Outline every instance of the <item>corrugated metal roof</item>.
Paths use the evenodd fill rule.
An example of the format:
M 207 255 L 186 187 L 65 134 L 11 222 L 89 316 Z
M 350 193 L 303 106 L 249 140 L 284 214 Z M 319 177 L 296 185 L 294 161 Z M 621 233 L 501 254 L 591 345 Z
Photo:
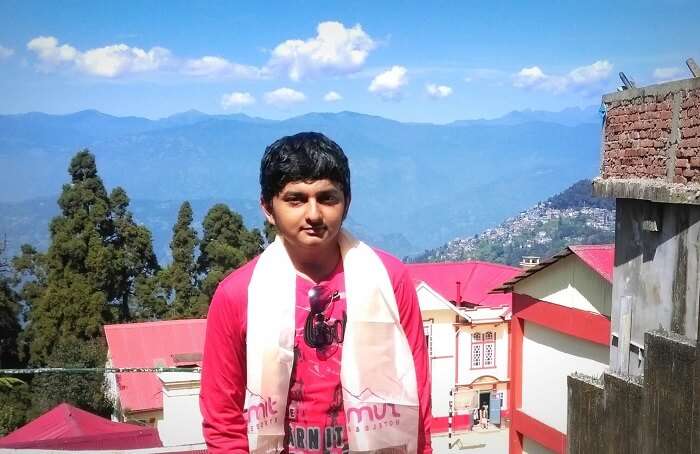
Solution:
M 612 282 L 612 277 L 614 265 L 614 244 L 607 244 L 605 245 L 575 245 L 569 246 L 562 251 L 555 254 L 553 256 L 542 261 L 536 266 L 522 270 L 519 274 L 515 276 L 498 287 L 493 289 L 492 292 L 511 292 L 515 284 L 549 266 L 567 256 L 574 254 L 581 259 L 584 263 L 609 282 Z
M 190 319 L 184 320 L 165 321 L 125 324 L 106 325 L 105 330 L 111 363 L 115 367 L 151 367 L 158 366 L 175 367 L 177 355 L 192 354 L 201 354 L 203 350 L 206 325 L 206 319 Z M 119 373 L 116 378 L 121 407 L 129 411 L 141 411 L 162 409 L 162 385 L 155 373 Z
M 479 261 L 465 261 L 463 262 L 429 263 L 408 264 L 409 273 L 416 284 L 423 281 L 448 300 L 458 303 L 464 302 L 476 305 L 495 307 L 499 306 L 510 305 L 511 299 L 509 295 L 491 294 L 490 290 L 520 273 L 521 269 L 505 265 Z
M 614 244 L 608 244 L 606 245 L 582 245 L 570 246 L 570 249 L 590 267 L 609 282 L 612 283 L 612 279 L 614 266 Z

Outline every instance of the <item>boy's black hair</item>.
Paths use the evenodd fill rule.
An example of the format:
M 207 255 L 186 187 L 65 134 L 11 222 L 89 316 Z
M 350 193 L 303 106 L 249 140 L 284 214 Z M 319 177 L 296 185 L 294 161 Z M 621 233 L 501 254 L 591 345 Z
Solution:
M 261 195 L 263 202 L 270 203 L 273 197 L 281 192 L 287 183 L 301 181 L 312 181 L 324 179 L 328 179 L 339 185 L 345 196 L 347 210 L 351 198 L 350 173 L 347 157 L 340 146 L 321 133 L 311 132 L 305 132 L 281 138 L 267 147 L 261 160 L 260 177 Z

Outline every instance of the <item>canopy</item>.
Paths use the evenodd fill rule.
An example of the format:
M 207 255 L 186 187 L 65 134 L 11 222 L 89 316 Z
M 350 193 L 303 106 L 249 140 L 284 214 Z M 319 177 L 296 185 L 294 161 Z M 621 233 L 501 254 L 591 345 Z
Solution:
M 138 426 L 124 423 L 114 422 L 77 408 L 66 403 L 62 403 L 27 424 L 4 437 L 0 438 L 0 448 L 22 448 L 68 450 L 131 449 L 163 447 L 156 428 Z

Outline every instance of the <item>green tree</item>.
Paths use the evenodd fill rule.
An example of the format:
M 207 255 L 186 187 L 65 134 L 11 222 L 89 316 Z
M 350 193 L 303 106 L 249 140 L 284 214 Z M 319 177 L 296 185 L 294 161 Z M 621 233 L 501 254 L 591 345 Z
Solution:
M 121 187 L 116 187 L 110 195 L 110 203 L 113 227 L 113 234 L 109 240 L 113 250 L 113 262 L 111 266 L 114 270 L 108 291 L 108 300 L 117 302 L 119 309 L 119 320 L 124 321 L 132 320 L 132 312 L 142 312 L 140 306 L 145 303 L 138 300 L 144 296 L 137 289 L 137 280 L 147 279 L 155 275 L 159 269 L 157 259 L 153 250 L 151 233 L 145 226 L 136 224 L 132 214 L 128 209 L 130 201 L 126 193 Z
M 197 264 L 195 260 L 195 249 L 199 242 L 196 230 L 192 227 L 193 215 L 190 203 L 186 200 L 180 207 L 177 220 L 173 228 L 173 234 L 170 246 L 173 260 L 163 274 L 163 279 L 172 299 L 170 312 L 171 318 L 185 318 L 200 315 L 200 311 L 198 307 L 199 296 Z
M 263 233 L 266 244 L 270 244 L 274 241 L 277 234 L 277 232 L 276 228 L 273 224 L 266 220 L 264 222 Z
M 27 384 L 15 378 L 9 377 L 0 377 L 0 437 L 5 435 L 26 423 L 27 419 L 27 412 L 29 408 L 31 400 L 30 388 Z
M 19 322 L 19 312 L 18 296 L 12 288 L 12 278 L 9 261 L 5 257 L 6 244 L 4 241 L 0 243 L 0 368 L 14 367 L 18 365 L 19 360 L 18 339 L 21 329 Z
M 204 315 L 218 283 L 229 272 L 239 267 L 262 251 L 264 241 L 262 235 L 258 229 L 248 230 L 244 225 L 241 215 L 231 210 L 224 204 L 216 204 L 208 212 L 203 221 L 203 236 L 200 246 L 200 254 L 198 260 L 198 273 L 203 277 L 201 281 L 201 293 L 197 310 L 198 315 Z
M 47 278 L 46 287 L 39 298 L 31 304 L 27 326 L 31 364 L 45 364 L 55 347 L 66 339 L 92 340 L 100 336 L 102 325 L 113 319 L 111 311 L 107 304 L 115 271 L 115 251 L 109 240 L 114 234 L 109 199 L 102 181 L 98 176 L 94 156 L 85 149 L 74 156 L 69 167 L 70 183 L 64 185 L 58 202 L 62 213 L 52 220 L 50 226 L 51 243 L 46 256 Z
M 12 288 L 16 281 L 16 277 L 12 274 L 10 264 L 5 255 L 6 244 L 3 240 L 0 244 L 0 368 L 13 368 L 22 367 L 20 347 L 21 326 L 19 322 L 20 312 L 19 300 L 20 296 Z M 22 425 L 26 420 L 26 412 L 29 405 L 29 394 L 27 385 L 15 377 L 5 376 L 0 376 L 0 437 Z
M 29 418 L 33 418 L 61 403 L 66 402 L 94 413 L 108 418 L 114 409 L 103 373 L 61 373 L 57 372 L 40 374 L 35 377 L 32 382 L 31 407 L 28 412 Z M 66 338 L 55 347 L 47 360 L 47 367 L 76 368 L 99 368 L 104 367 L 106 359 L 106 346 L 103 339 L 81 340 L 74 338 Z

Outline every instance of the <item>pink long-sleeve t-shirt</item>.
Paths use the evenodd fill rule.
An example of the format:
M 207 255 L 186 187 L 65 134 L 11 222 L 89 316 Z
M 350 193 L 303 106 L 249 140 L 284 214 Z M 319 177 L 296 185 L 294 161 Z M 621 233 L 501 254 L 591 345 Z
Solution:
M 204 353 L 200 397 L 204 436 L 210 453 L 248 453 L 247 422 L 244 415 L 246 375 L 246 340 L 248 288 L 257 258 L 230 274 L 221 282 L 212 300 L 208 315 Z M 314 452 L 316 446 L 332 454 L 347 438 L 344 415 L 333 412 L 332 426 L 322 420 L 324 414 L 333 411 L 337 397 L 336 383 L 340 381 L 339 368 L 342 345 L 319 359 L 303 341 L 303 322 L 308 314 L 308 289 L 314 284 L 297 277 L 297 331 L 295 350 L 297 357 L 285 419 L 288 435 L 288 453 Z M 405 266 L 397 259 L 386 253 L 375 250 L 386 268 L 394 290 L 402 327 L 412 351 L 416 374 L 420 409 L 418 452 L 423 454 L 432 452 L 430 440 L 430 381 L 427 352 L 421 315 L 414 286 Z M 344 275 L 341 263 L 322 284 L 344 292 Z M 331 320 L 340 319 L 345 303 L 344 298 L 328 309 Z M 320 427 L 320 431 L 305 432 L 307 427 Z M 320 438 L 312 439 L 309 435 L 319 436 Z

